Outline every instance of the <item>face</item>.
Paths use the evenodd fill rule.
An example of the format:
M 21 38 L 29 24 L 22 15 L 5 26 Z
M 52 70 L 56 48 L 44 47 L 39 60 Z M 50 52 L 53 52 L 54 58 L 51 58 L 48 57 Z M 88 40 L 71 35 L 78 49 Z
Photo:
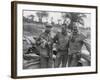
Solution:
M 51 30 L 51 28 L 46 28 L 46 30 L 45 30 L 48 34 Z
M 75 41 L 76 37 L 78 33 L 78 31 L 77 27 L 74 27 L 72 33 L 72 41 Z
M 73 29 L 73 35 L 77 35 L 78 33 L 78 31 L 77 26 L 74 26 Z
M 76 29 L 74 32 L 73 30 L 73 35 L 77 35 L 78 33 L 78 31 Z
M 65 26 L 63 26 L 62 29 L 62 34 L 64 34 L 64 36 L 67 32 L 67 30 Z

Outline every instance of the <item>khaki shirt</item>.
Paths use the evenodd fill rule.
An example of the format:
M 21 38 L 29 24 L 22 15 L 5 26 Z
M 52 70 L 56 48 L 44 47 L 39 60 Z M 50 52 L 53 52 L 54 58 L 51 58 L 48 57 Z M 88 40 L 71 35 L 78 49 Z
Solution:
M 57 44 L 57 49 L 60 50 L 67 50 L 68 40 L 69 42 L 69 37 L 66 33 L 66 35 L 64 35 L 60 32 L 58 33 L 57 34 L 54 39 Z
M 79 34 L 75 36 L 75 40 L 73 41 L 72 42 L 72 37 L 69 41 L 69 54 L 80 52 L 81 52 L 82 47 L 84 43 L 87 44 L 86 41 L 85 43 L 86 37 L 84 35 L 80 34 Z M 86 47 L 87 47 L 87 46 L 86 45 Z
M 39 46 L 40 50 L 40 55 L 46 57 L 50 56 L 50 53 L 49 55 L 52 43 L 52 41 L 51 34 L 46 34 L 48 33 L 44 32 L 39 36 L 40 42 L 41 42 Z

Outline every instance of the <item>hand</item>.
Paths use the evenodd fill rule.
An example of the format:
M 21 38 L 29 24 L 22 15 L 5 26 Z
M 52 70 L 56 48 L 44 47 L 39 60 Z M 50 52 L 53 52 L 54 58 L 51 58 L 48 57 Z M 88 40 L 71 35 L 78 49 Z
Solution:
M 49 45 L 52 43 L 49 41 L 48 44 Z
M 45 48 L 45 44 L 43 43 L 42 42 L 40 46 L 44 48 Z

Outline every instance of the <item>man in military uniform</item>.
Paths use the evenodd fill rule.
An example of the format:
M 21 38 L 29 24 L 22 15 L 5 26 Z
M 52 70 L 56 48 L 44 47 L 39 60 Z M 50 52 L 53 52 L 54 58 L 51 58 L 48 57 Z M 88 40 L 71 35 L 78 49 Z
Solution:
M 72 36 L 69 41 L 69 49 L 68 62 L 68 66 L 70 67 L 75 66 L 79 66 L 79 64 L 78 64 L 80 60 L 82 55 L 81 56 L 81 51 L 84 44 L 89 52 L 90 52 L 90 46 L 86 41 L 86 37 L 81 33 L 80 35 L 78 29 L 77 30 L 77 25 L 74 25 L 73 29 Z
M 40 53 L 40 68 L 48 68 L 52 67 L 52 54 L 51 50 L 52 46 L 52 42 L 51 33 L 50 34 L 52 26 L 50 25 L 46 25 L 45 27 L 45 31 L 40 35 L 37 41 L 38 41 Z
M 66 67 L 68 56 L 68 42 L 69 38 L 66 30 L 67 28 L 65 24 L 64 25 L 63 23 L 61 32 L 58 32 L 54 38 L 54 43 L 58 44 L 57 45 L 57 51 L 55 63 L 55 67 L 60 67 L 61 62 L 62 63 L 62 67 Z

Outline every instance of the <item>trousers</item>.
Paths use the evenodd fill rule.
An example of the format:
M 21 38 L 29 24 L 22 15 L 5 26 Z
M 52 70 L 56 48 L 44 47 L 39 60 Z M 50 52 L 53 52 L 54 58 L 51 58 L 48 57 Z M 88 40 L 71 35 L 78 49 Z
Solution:
M 70 55 L 68 55 L 68 67 L 74 67 L 78 66 L 78 63 L 81 57 L 80 53 L 78 52 L 76 53 L 74 53 Z
M 50 53 L 48 49 L 40 49 L 40 68 L 51 68 L 52 66 L 52 59 L 49 55 Z
M 60 67 L 66 67 L 67 62 L 68 58 L 68 55 L 67 50 L 60 50 L 62 51 L 58 51 L 56 57 L 56 58 L 54 65 L 55 68 L 62 66 Z

